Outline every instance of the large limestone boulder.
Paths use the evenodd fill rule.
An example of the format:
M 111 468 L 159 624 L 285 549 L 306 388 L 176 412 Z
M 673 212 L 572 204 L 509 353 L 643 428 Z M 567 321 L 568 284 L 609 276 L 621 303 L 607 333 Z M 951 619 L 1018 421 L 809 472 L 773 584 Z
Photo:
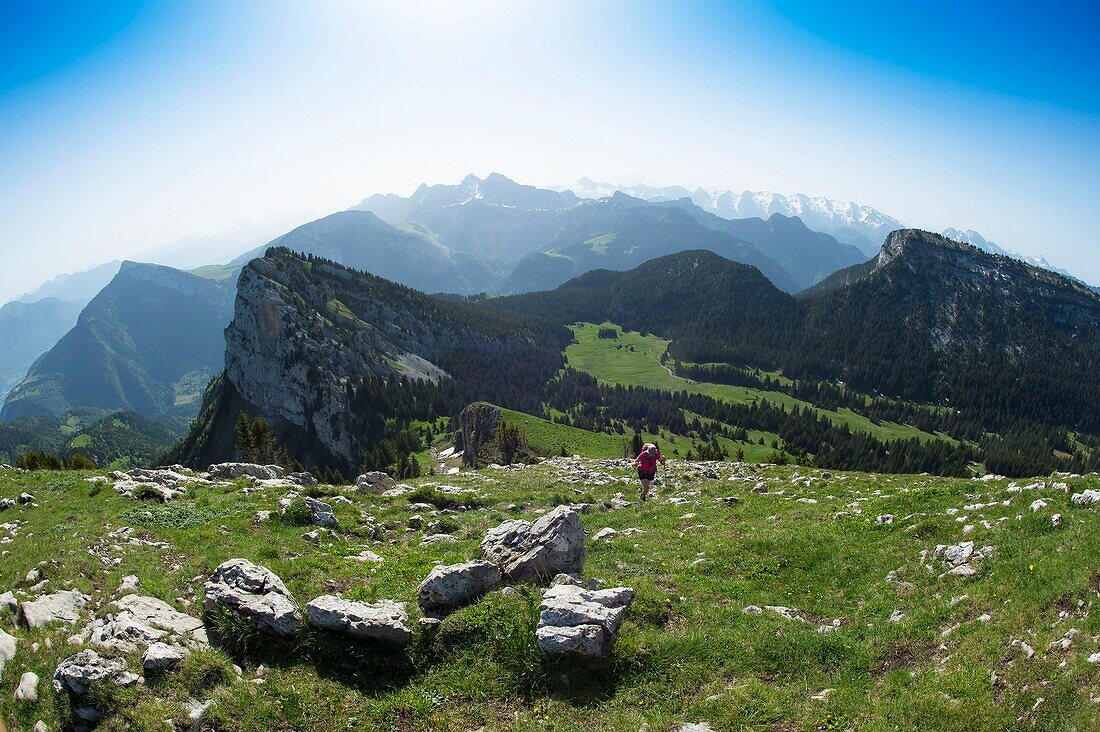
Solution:
M 85 649 L 63 660 L 56 669 L 53 685 L 57 692 L 66 691 L 77 696 L 83 696 L 93 683 L 110 679 L 117 683 L 129 681 L 125 663 L 122 659 L 102 657 L 93 649 Z
M 380 494 L 388 490 L 395 488 L 396 483 L 390 476 L 383 472 L 379 471 L 371 471 L 358 476 L 356 483 L 356 490 L 361 493 L 371 493 Z
M 229 462 L 227 463 L 212 464 L 207 471 L 212 479 L 223 480 L 229 480 L 241 477 L 251 477 L 260 480 L 276 480 L 284 477 L 285 472 L 282 467 L 275 465 L 261 465 L 250 463 L 241 463 Z
M 332 632 L 345 634 L 357 639 L 374 639 L 400 646 L 407 645 L 412 637 L 411 630 L 407 627 L 408 617 L 404 604 L 386 600 L 373 603 L 356 602 L 329 595 L 324 595 L 311 600 L 306 607 L 307 622 L 312 626 Z
M 426 611 L 448 610 L 467 605 L 496 587 L 501 583 L 502 575 L 496 564 L 486 561 L 475 560 L 459 564 L 435 567 L 418 587 L 418 604 Z
M 604 658 L 608 655 L 621 622 L 634 598 L 633 588 L 621 587 L 599 590 L 588 590 L 572 584 L 561 584 L 550 587 L 543 596 L 536 636 L 541 652 L 553 656 L 567 655 L 590 659 Z
M 241 616 L 263 631 L 276 636 L 294 636 L 303 629 L 301 612 L 282 580 L 268 569 L 239 558 L 229 560 L 218 566 L 205 585 L 205 606 L 209 612 L 224 608 Z
M 559 573 L 581 574 L 586 556 L 585 537 L 579 514 L 569 506 L 559 506 L 533 523 L 521 520 L 508 520 L 488 532 L 480 545 L 486 559 L 498 566 L 505 577 L 511 581 L 540 582 L 549 580 Z
M 31 629 L 40 628 L 55 622 L 74 624 L 80 620 L 81 612 L 92 598 L 74 590 L 63 590 L 51 594 L 43 595 L 33 600 L 21 603 L 20 608 L 24 623 Z

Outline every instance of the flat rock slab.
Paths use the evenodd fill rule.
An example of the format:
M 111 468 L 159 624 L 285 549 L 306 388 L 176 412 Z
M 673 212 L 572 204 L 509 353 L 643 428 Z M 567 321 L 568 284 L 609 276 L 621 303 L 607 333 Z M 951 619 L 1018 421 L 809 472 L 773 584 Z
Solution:
M 81 612 L 92 598 L 74 590 L 64 590 L 41 596 L 34 600 L 21 603 L 20 607 L 25 624 L 32 629 L 43 627 L 55 622 L 74 624 L 80 620 Z
M 207 634 L 201 620 L 178 611 L 158 598 L 130 594 L 112 603 L 118 610 L 118 614 L 99 619 L 91 625 L 90 642 L 98 646 L 126 652 L 147 647 L 161 641 L 188 648 L 204 647 L 208 644 Z
M 263 631 L 276 636 L 290 636 L 298 634 L 303 628 L 301 612 L 289 591 L 279 577 L 269 570 L 240 558 L 229 560 L 220 565 L 205 583 L 205 607 L 212 612 L 223 608 L 238 614 Z
M 509 520 L 490 530 L 481 543 L 481 549 L 486 559 L 497 565 L 508 580 L 516 582 L 543 582 L 560 573 L 581 574 L 586 556 L 585 535 L 578 512 L 568 506 L 559 506 L 533 523 L 521 520 Z
M 312 626 L 332 632 L 345 634 L 357 639 L 374 639 L 400 646 L 406 646 L 413 636 L 407 625 L 409 618 L 404 604 L 386 600 L 373 603 L 356 602 L 330 595 L 324 595 L 311 600 L 306 607 L 307 622 Z
M 501 584 L 502 576 L 496 565 L 487 561 L 475 560 L 459 564 L 435 567 L 418 587 L 418 605 L 428 611 L 453 609 L 469 604 Z

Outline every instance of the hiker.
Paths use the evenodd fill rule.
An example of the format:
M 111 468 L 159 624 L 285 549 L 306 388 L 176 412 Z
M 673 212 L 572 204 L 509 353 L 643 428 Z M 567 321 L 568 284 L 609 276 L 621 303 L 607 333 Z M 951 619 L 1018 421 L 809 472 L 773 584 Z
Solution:
M 641 485 L 640 500 L 644 502 L 648 495 L 651 482 L 655 477 L 658 463 L 664 464 L 667 460 L 659 451 L 656 445 L 652 443 L 646 443 L 643 447 L 642 451 L 635 460 Z

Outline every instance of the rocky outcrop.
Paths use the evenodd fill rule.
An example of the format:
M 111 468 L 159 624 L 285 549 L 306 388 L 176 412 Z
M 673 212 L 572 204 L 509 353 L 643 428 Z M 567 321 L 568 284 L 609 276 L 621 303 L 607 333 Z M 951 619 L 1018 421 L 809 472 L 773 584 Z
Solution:
M 64 659 L 56 668 L 53 685 L 57 692 L 66 691 L 77 696 L 83 696 L 94 683 L 110 680 L 123 686 L 128 682 L 132 683 L 123 660 L 116 658 L 107 658 L 90 649 L 85 649 Z
M 579 514 L 569 506 L 559 506 L 533 523 L 522 520 L 509 520 L 488 531 L 480 546 L 485 558 L 499 567 L 503 575 L 510 581 L 537 582 L 547 581 L 559 573 L 578 574 L 582 572 L 586 556 L 585 537 Z
M 532 363 L 523 378 L 532 382 L 553 375 L 566 333 L 559 327 L 499 312 L 479 312 L 468 304 L 434 298 L 324 260 L 308 261 L 286 249 L 272 248 L 263 257 L 249 261 L 240 274 L 233 320 L 225 331 L 225 372 L 208 391 L 198 420 L 175 454 L 181 462 L 192 464 L 226 461 L 234 454 L 234 421 L 240 412 L 267 420 L 282 446 L 303 463 L 338 468 L 344 476 L 355 473 L 376 441 L 377 417 L 378 400 L 372 398 L 377 378 L 397 377 L 420 382 L 438 382 L 450 376 L 439 364 L 453 361 L 468 375 L 495 386 L 505 377 L 506 363 Z M 491 385 L 486 396 L 496 396 L 496 387 Z
M 231 559 L 219 566 L 205 583 L 205 606 L 208 611 L 228 610 L 242 617 L 264 632 L 277 636 L 293 636 L 300 632 L 303 626 L 301 613 L 291 594 L 281 579 L 269 570 L 243 559 Z
M 119 652 L 126 652 L 145 649 L 156 643 L 169 644 L 176 648 L 191 649 L 207 645 L 208 641 L 202 621 L 176 610 L 159 598 L 128 594 L 111 604 L 119 611 L 96 620 L 89 627 L 88 639 L 93 645 Z
M 450 610 L 469 604 L 498 586 L 501 582 L 501 572 L 495 564 L 485 561 L 476 560 L 458 564 L 435 567 L 418 588 L 418 604 L 426 611 Z
M 207 471 L 212 479 L 221 480 L 231 480 L 243 477 L 249 477 L 261 480 L 276 480 L 284 477 L 285 472 L 283 468 L 277 465 L 262 465 L 250 463 L 228 462 L 210 465 Z
M 383 472 L 379 471 L 371 471 L 358 476 L 356 483 L 356 491 L 363 493 L 371 493 L 380 494 L 395 487 L 396 483 L 390 476 Z
M 479 455 L 486 450 L 496 439 L 502 417 L 500 408 L 481 402 L 466 406 L 460 414 L 456 426 L 455 449 L 462 452 L 463 465 L 474 468 L 479 467 Z
M 404 604 L 386 600 L 373 603 L 356 602 L 329 595 L 324 595 L 310 601 L 306 607 L 306 617 L 311 626 L 333 632 L 347 635 L 358 640 L 377 640 L 399 646 L 407 645 L 413 635 L 407 626 L 408 616 Z
M 556 656 L 568 655 L 592 659 L 604 658 L 608 655 L 621 622 L 634 598 L 633 588 L 622 587 L 599 590 L 588 590 L 576 585 L 563 583 L 552 586 L 544 594 L 540 608 L 540 615 L 536 636 L 540 650 L 547 655 Z

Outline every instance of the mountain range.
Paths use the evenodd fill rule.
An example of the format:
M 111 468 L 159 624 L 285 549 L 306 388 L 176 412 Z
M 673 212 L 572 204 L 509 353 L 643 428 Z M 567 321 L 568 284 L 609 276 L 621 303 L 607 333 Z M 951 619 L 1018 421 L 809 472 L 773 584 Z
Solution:
M 796 298 L 780 290 L 756 268 L 707 251 L 687 250 L 652 259 L 629 271 L 592 270 L 552 290 L 466 302 L 432 297 L 326 260 L 274 248 L 244 267 L 225 344 L 225 370 L 208 391 L 192 433 L 170 458 L 197 465 L 234 456 L 233 435 L 239 412 L 270 421 L 290 458 L 309 466 L 352 470 L 380 463 L 377 443 L 419 445 L 407 429 L 481 399 L 538 415 L 551 406 L 567 419 L 631 420 L 631 409 L 680 425 L 684 408 L 716 421 L 758 422 L 829 464 L 906 458 L 905 469 L 944 460 L 957 467 L 975 457 L 1006 466 L 1056 465 L 1051 443 L 1050 431 L 1064 430 L 1080 439 L 1100 434 L 1100 398 L 1087 375 L 1100 365 L 1100 296 L 1068 278 L 926 232 L 902 229 L 889 235 L 876 258 L 840 272 Z M 763 379 L 739 368 L 775 369 L 796 380 L 785 387 L 768 380 L 768 388 L 812 389 L 869 418 L 883 410 L 924 422 L 930 439 L 875 443 L 876 437 L 855 434 L 806 412 L 730 406 L 702 396 L 683 404 L 669 392 L 598 391 L 563 363 L 562 349 L 573 338 L 565 325 L 580 321 L 613 323 L 668 339 L 669 368 L 720 378 Z M 1028 447 L 1012 447 L 996 434 L 1028 434 Z
M 649 201 L 666 201 L 688 198 L 702 209 L 728 219 L 737 219 L 754 217 L 765 218 L 777 213 L 790 217 L 799 217 L 809 229 L 831 234 L 838 240 L 856 247 L 869 256 L 876 256 L 879 247 L 891 231 L 908 227 L 899 220 L 869 206 L 802 194 L 785 195 L 768 191 L 735 191 L 698 188 L 691 189 L 680 186 L 621 185 L 597 182 L 583 176 L 574 185 L 553 187 L 557 190 L 569 190 L 584 198 L 596 199 L 620 192 Z M 1005 255 L 1071 277 L 1071 273 L 1052 265 L 1041 255 L 1024 255 L 989 241 L 972 229 L 947 228 L 940 233 L 945 237 L 973 245 L 989 253 Z
M 973 232 L 947 232 L 974 241 L 976 248 L 917 230 L 882 231 L 898 222 L 869 208 L 817 199 L 635 187 L 648 200 L 607 188 L 585 180 L 577 192 L 538 189 L 493 173 L 483 179 L 470 175 L 456 185 L 421 185 L 411 196 L 373 195 L 353 208 L 304 224 L 227 263 L 189 271 L 127 262 L 81 310 L 81 300 L 116 264 L 58 280 L 0 311 L 0 336 L 12 345 L 0 374 L 14 386 L 0 411 L 0 419 L 62 418 L 84 407 L 170 421 L 199 415 L 208 436 L 193 433 L 180 457 L 232 455 L 228 415 L 243 411 L 267 418 L 302 460 L 353 471 L 359 459 L 389 464 L 369 451 L 396 437 L 370 418 L 345 420 L 339 436 L 323 424 L 352 408 L 351 396 L 339 397 L 339 385 L 358 378 L 359 406 L 381 394 L 394 401 L 392 379 L 416 381 L 415 391 L 439 416 L 478 398 L 537 413 L 544 408 L 546 379 L 528 381 L 510 372 L 504 382 L 524 389 L 493 387 L 484 380 L 497 366 L 483 359 L 500 333 L 479 320 L 507 317 L 509 338 L 555 342 L 569 335 L 559 327 L 578 320 L 609 321 L 672 339 L 668 353 L 684 363 L 717 363 L 775 370 L 826 390 L 840 382 L 880 398 L 961 410 L 964 439 L 979 442 L 983 429 L 1051 427 L 1098 432 L 1086 409 L 1097 406 L 1080 374 L 1094 365 L 1095 293 L 1076 282 L 1025 265 Z M 297 366 L 271 369 L 265 350 L 239 346 L 274 328 L 290 331 Z M 327 395 L 301 396 L 295 409 L 275 409 L 283 384 L 313 387 L 331 371 Z M 561 349 L 527 348 L 515 364 L 558 371 Z M 565 314 L 536 337 L 533 324 L 560 310 Z M 456 322 L 474 345 L 464 349 L 450 338 Z M 270 393 L 255 390 L 252 375 L 269 379 Z M 401 339 L 386 329 L 389 322 L 406 323 Z M 987 394 L 988 373 L 997 374 L 996 397 Z M 864 251 L 881 235 L 884 240 L 869 260 Z M 425 291 L 462 296 L 430 299 Z M 66 292 L 72 303 L 48 296 Z M 897 419 L 927 419 L 909 412 Z M 757 211 L 768 218 L 736 216 Z

